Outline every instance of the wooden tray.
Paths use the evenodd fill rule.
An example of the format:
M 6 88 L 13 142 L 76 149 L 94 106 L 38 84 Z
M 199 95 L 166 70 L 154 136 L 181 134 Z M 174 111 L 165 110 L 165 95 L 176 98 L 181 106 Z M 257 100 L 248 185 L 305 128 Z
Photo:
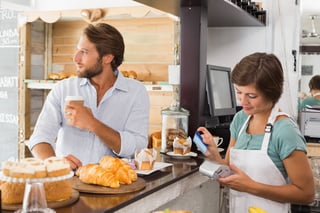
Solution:
M 79 193 L 78 191 L 73 189 L 72 192 L 71 196 L 70 198 L 66 200 L 58 201 L 47 202 L 48 208 L 54 209 L 57 208 L 64 207 L 76 202 L 79 198 Z M 22 208 L 22 204 L 2 204 L 2 209 L 5 210 L 17 210 Z
M 136 181 L 131 184 L 127 185 L 121 184 L 119 188 L 112 188 L 103 186 L 95 185 L 88 184 L 81 182 L 77 176 L 75 176 L 71 179 L 72 187 L 80 192 L 90 193 L 97 194 L 120 194 L 133 192 L 141 190 L 141 189 L 145 188 L 146 184 L 145 180 L 139 177 Z

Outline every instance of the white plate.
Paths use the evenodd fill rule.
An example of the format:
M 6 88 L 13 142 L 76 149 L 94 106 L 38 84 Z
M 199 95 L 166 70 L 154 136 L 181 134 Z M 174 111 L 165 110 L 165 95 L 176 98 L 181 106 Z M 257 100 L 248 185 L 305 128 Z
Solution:
M 148 175 L 154 172 L 169 166 L 171 166 L 174 164 L 162 162 L 155 162 L 152 170 L 135 170 L 137 174 L 144 175 Z
M 224 150 L 224 148 L 218 148 L 219 153 L 220 152 L 223 152 Z
M 179 158 L 186 158 L 193 157 L 197 157 L 197 153 L 193 152 L 188 153 L 184 155 L 179 154 L 175 154 L 172 150 L 171 152 L 167 152 L 166 154 L 172 157 Z

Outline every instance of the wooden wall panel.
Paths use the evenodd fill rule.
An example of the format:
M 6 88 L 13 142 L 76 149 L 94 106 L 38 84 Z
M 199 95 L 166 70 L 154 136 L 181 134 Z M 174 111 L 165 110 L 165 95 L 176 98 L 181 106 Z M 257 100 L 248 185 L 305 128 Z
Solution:
M 166 18 L 139 18 L 117 19 L 105 20 L 103 21 L 114 26 L 121 32 L 124 38 L 126 48 L 125 49 L 124 63 L 118 68 L 122 71 L 127 70 L 134 70 L 138 75 L 138 80 L 145 81 L 150 81 L 154 82 L 159 81 L 168 81 L 168 74 L 167 67 L 169 64 L 173 64 L 174 54 L 175 35 L 177 28 L 177 24 L 172 19 L 164 17 Z M 75 68 L 72 61 L 73 55 L 82 30 L 88 23 L 81 21 L 61 21 L 53 24 L 52 29 L 52 66 L 64 67 L 62 71 L 68 73 L 73 73 Z M 52 72 L 56 72 L 56 70 L 52 70 Z
M 173 64 L 174 58 L 174 46 L 177 32 L 177 23 L 171 19 L 166 17 L 159 18 L 139 18 L 117 19 L 106 20 L 104 21 L 116 27 L 122 34 L 124 38 L 126 48 L 125 49 L 124 62 L 119 68 L 120 71 L 128 71 L 132 70 L 136 72 L 140 81 L 151 82 L 155 84 L 159 82 L 168 81 L 168 65 Z M 46 80 L 48 73 L 55 72 L 63 72 L 69 74 L 73 74 L 75 70 L 73 59 L 77 44 L 83 28 L 88 24 L 83 21 L 74 21 L 59 21 L 55 23 L 42 25 L 46 27 L 42 35 L 47 36 L 45 40 L 41 40 L 40 44 L 30 38 L 42 38 L 37 35 L 28 35 L 28 32 L 23 32 L 27 39 L 33 40 L 29 46 L 33 49 L 32 53 L 38 52 L 42 54 L 45 61 L 43 68 L 43 76 Z M 161 131 L 162 121 L 161 110 L 170 106 L 172 99 L 172 91 L 151 90 L 153 91 L 148 91 L 150 99 L 150 117 L 149 136 L 155 132 Z M 25 116 L 29 116 L 24 122 L 28 130 L 32 129 L 32 124 L 30 124 L 30 115 L 30 102 L 27 102 L 28 108 L 24 108 Z M 35 70 L 31 72 L 24 71 L 25 75 L 21 79 L 32 78 L 31 73 L 33 74 Z M 30 132 L 26 132 L 26 137 L 30 137 Z M 42 44 L 47 41 L 47 46 Z M 38 31 L 32 31 L 34 34 Z
M 161 131 L 162 125 L 162 118 L 161 111 L 164 109 L 169 107 L 172 101 L 172 91 L 148 91 L 150 103 L 150 109 L 149 116 L 150 114 L 149 121 L 149 145 L 151 142 L 151 134 L 155 132 Z

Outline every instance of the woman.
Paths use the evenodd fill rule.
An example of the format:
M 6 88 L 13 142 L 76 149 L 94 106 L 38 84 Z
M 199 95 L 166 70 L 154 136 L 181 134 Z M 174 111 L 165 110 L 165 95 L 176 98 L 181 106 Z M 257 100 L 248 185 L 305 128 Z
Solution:
M 301 102 L 299 104 L 299 111 L 300 111 L 308 106 L 320 106 L 320 75 L 316 75 L 312 77 L 309 82 L 309 86 L 311 97 L 307 97 L 303 98 Z
M 231 138 L 225 159 L 222 159 L 214 142 L 212 136 L 207 129 L 199 126 L 198 131 L 203 132 L 202 136 L 205 143 L 209 145 L 205 154 L 210 160 L 229 165 L 234 172 L 234 174 L 228 177 L 217 179 L 220 183 L 230 188 L 230 194 L 229 206 L 230 212 L 248 212 L 249 206 L 257 206 L 271 213 L 289 212 L 291 203 L 308 204 L 313 202 L 314 196 L 314 192 L 313 175 L 306 154 L 305 138 L 300 134 L 297 124 L 278 108 L 277 103 L 282 93 L 283 87 L 283 73 L 281 64 L 275 55 L 263 53 L 254 53 L 242 59 L 235 67 L 231 74 L 232 82 L 235 86 L 237 97 L 243 108 L 243 109 L 236 114 L 230 126 Z

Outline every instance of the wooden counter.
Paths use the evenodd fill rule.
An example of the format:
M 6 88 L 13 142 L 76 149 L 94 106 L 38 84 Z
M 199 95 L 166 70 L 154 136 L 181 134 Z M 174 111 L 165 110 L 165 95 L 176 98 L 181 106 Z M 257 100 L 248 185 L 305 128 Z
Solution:
M 198 172 L 198 168 L 203 161 L 201 157 L 185 159 L 175 159 L 165 155 L 161 155 L 161 161 L 170 163 L 174 166 L 167 167 L 147 176 L 141 176 L 146 182 L 146 187 L 139 191 L 125 194 L 109 195 L 94 194 L 80 193 L 80 197 L 77 202 L 66 207 L 55 209 L 57 213 L 67 213 L 71 212 L 84 213 L 121 212 L 136 212 L 138 208 L 144 212 L 150 212 L 164 205 L 170 201 L 177 198 L 182 195 L 206 182 L 208 182 L 209 179 Z M 3 210 L 2 213 L 7 213 L 12 212 Z

